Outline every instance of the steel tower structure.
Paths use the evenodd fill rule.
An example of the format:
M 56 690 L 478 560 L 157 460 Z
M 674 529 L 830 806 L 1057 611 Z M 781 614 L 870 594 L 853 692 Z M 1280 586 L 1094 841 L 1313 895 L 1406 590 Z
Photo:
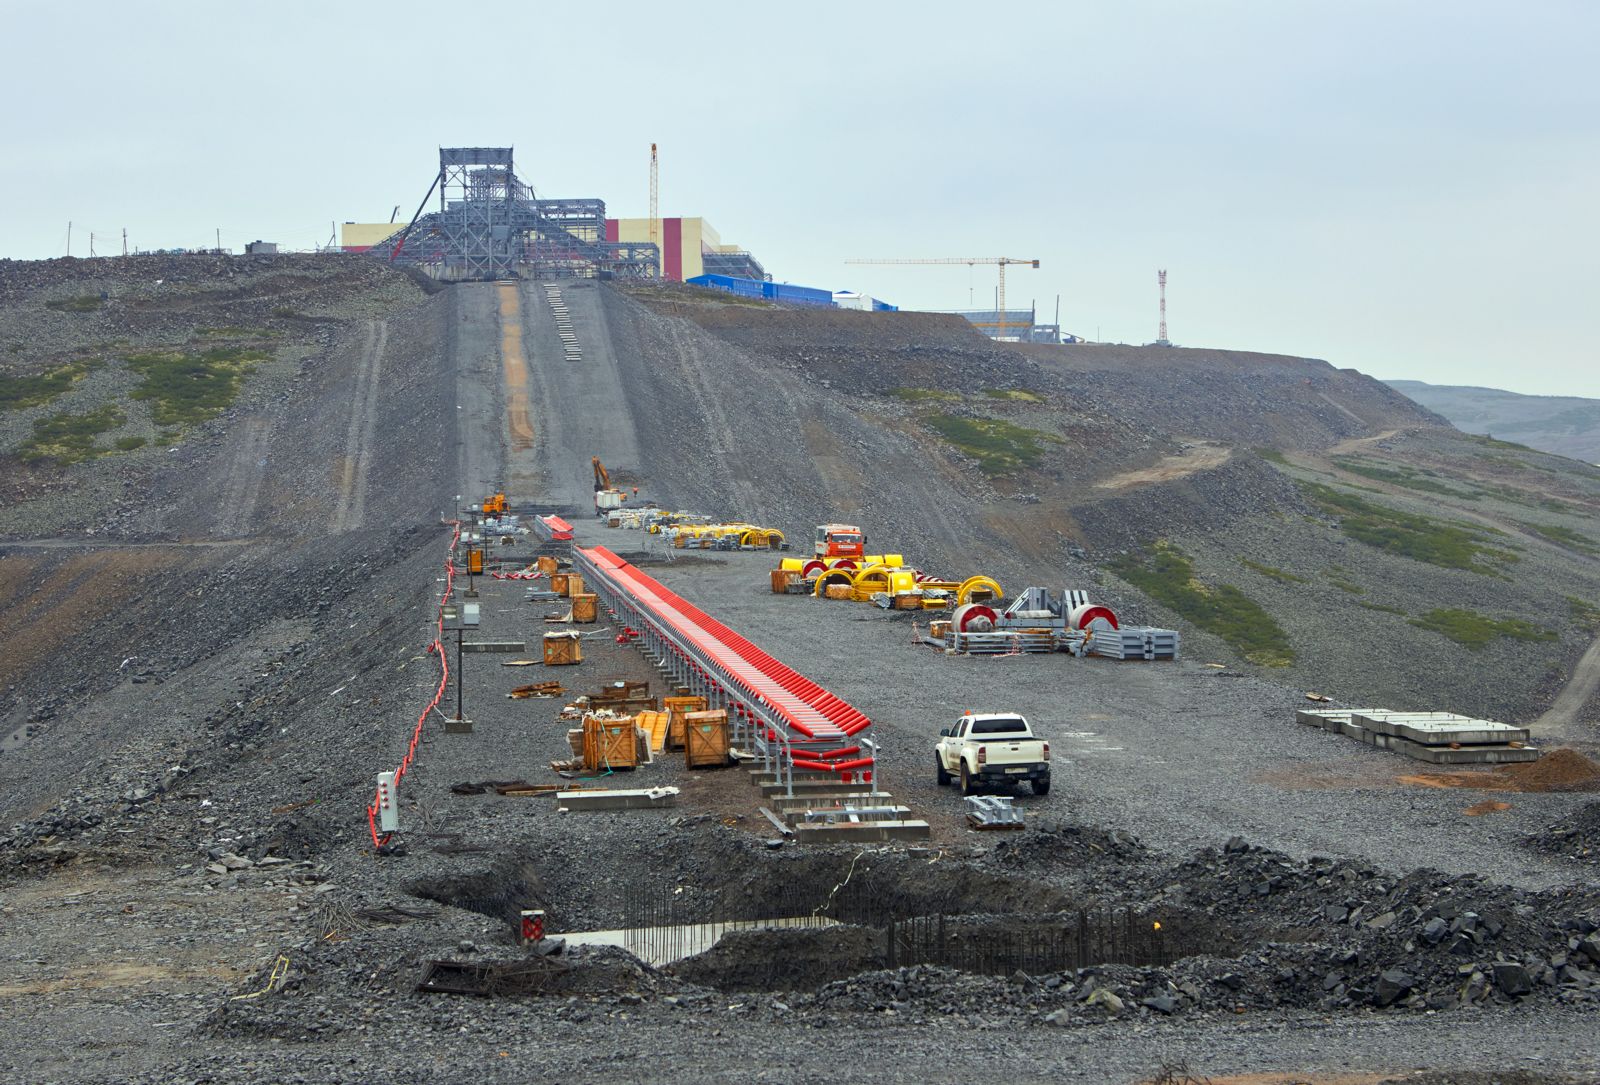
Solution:
M 460 147 L 439 149 L 439 170 L 408 225 L 369 250 L 392 263 L 416 266 L 435 278 L 452 281 L 515 278 L 608 277 L 612 276 L 649 277 L 659 274 L 657 245 L 605 241 L 605 201 L 598 199 L 540 199 L 515 174 L 513 147 Z M 435 192 L 439 193 L 437 209 L 425 211 Z

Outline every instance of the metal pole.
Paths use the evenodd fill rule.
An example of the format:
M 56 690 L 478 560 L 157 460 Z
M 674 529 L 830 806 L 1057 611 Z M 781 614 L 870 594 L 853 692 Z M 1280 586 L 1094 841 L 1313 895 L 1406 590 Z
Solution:
M 457 714 L 456 719 L 459 723 L 463 718 L 463 697 L 464 673 L 462 667 L 462 655 L 463 627 L 458 625 L 456 629 L 457 635 L 457 678 L 456 682 L 457 694 Z

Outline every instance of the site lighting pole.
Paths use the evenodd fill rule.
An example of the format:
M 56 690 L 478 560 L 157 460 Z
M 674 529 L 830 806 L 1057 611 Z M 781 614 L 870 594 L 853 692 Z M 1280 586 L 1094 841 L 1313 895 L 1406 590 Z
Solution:
M 457 712 L 455 719 L 457 723 L 463 722 L 463 700 L 464 672 L 462 667 L 464 630 L 468 627 L 478 627 L 480 623 L 480 606 L 475 603 L 464 603 L 461 608 L 460 615 L 455 628 L 457 635 L 457 666 L 456 670 Z

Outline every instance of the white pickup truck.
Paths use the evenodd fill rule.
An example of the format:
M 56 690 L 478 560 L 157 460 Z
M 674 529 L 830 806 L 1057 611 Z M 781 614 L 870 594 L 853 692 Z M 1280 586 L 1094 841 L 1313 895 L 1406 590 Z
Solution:
M 1028 781 L 1036 795 L 1046 795 L 1050 787 L 1050 751 L 1048 743 L 1035 738 L 1025 717 L 1015 713 L 987 712 L 967 712 L 953 726 L 941 729 L 936 749 L 936 778 L 939 785 L 948 785 L 958 776 L 963 794 L 972 794 L 982 785 Z

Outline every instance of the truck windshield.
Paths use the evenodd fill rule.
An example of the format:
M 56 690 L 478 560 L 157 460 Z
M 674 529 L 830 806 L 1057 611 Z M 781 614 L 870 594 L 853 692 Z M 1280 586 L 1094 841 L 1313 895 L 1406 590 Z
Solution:
M 832 540 L 837 543 L 849 545 L 857 544 L 861 542 L 861 536 L 854 534 L 836 534 L 832 536 Z
M 1019 717 L 1001 717 L 995 718 L 974 720 L 971 734 L 1000 734 L 1025 732 L 1027 728 L 1024 720 Z

